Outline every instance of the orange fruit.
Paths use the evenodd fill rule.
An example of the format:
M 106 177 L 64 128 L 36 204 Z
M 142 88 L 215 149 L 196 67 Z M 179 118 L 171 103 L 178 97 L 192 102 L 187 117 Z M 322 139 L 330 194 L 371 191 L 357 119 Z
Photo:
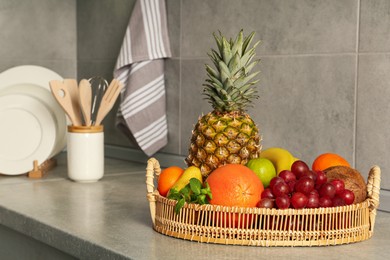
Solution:
M 159 191 L 160 195 L 166 197 L 167 194 L 171 188 L 173 186 L 183 173 L 184 171 L 185 170 L 180 167 L 176 166 L 171 166 L 169 167 L 164 169 L 160 174 L 158 179 L 158 183 L 157 190 Z
M 317 171 L 322 171 L 330 167 L 335 166 L 345 166 L 350 167 L 350 165 L 347 160 L 344 159 L 344 158 L 337 154 L 333 153 L 326 153 L 319 155 L 313 162 L 312 166 L 312 170 Z
M 218 168 L 211 173 L 206 180 L 210 187 L 212 195 L 212 199 L 210 200 L 210 204 L 226 206 L 255 207 L 261 198 L 261 194 L 264 189 L 262 182 L 255 172 L 243 165 L 239 164 L 228 164 Z M 244 213 L 218 212 L 213 220 L 217 226 L 240 228 L 248 228 L 252 223 L 252 216 Z
M 212 199 L 210 200 L 210 204 L 226 206 L 255 207 L 261 198 L 261 194 L 264 189 L 263 185 L 257 174 L 244 165 L 238 164 L 227 164 L 216 169 L 210 174 L 206 180 L 210 187 L 212 195 Z

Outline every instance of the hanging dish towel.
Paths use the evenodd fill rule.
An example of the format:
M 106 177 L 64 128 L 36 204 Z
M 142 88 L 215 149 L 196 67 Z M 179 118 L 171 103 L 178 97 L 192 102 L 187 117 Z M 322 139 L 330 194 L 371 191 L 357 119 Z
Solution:
M 149 157 L 166 145 L 168 141 L 167 134 L 168 136 L 166 113 L 166 103 L 164 79 L 164 58 L 171 56 L 167 26 L 165 0 L 137 0 L 133 9 L 114 71 L 114 77 L 118 79 L 125 86 L 121 96 L 121 101 L 117 115 L 117 125 L 126 135 L 135 140 L 140 147 Z

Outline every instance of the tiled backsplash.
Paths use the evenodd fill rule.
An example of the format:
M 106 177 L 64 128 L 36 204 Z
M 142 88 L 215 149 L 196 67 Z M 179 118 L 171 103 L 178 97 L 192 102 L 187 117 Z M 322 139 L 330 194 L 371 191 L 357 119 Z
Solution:
M 258 68 L 262 71 L 258 88 L 260 97 L 249 112 L 260 127 L 263 137 L 263 147 L 282 146 L 292 151 L 298 157 L 310 162 L 319 154 L 327 151 L 338 153 L 346 158 L 366 176 L 371 166 L 378 163 L 382 169 L 382 187 L 390 188 L 387 171 L 390 167 L 390 163 L 387 159 L 390 154 L 386 146 L 390 141 L 389 135 L 390 123 L 386 116 L 390 111 L 389 101 L 390 67 L 389 51 L 390 47 L 390 1 L 362 0 L 331 1 L 313 0 L 248 0 L 244 1 L 226 0 L 209 1 L 205 0 L 168 0 L 168 16 L 174 57 L 167 62 L 168 111 L 170 130 L 170 144 L 164 151 L 170 153 L 186 155 L 192 128 L 199 114 L 208 112 L 211 108 L 201 95 L 202 85 L 206 77 L 204 63 L 212 64 L 206 55 L 210 48 L 215 48 L 212 33 L 220 30 L 233 38 L 242 27 L 246 32 L 256 31 L 256 39 L 263 42 L 257 49 L 257 55 L 262 60 Z
M 390 104 L 390 1 L 386 0 L 227 0 L 166 0 L 170 38 L 173 57 L 166 60 L 166 81 L 168 108 L 169 144 L 160 152 L 177 156 L 186 156 L 192 128 L 200 114 L 208 112 L 212 108 L 201 96 L 202 88 L 206 75 L 204 63 L 211 64 L 206 54 L 210 49 L 216 47 L 211 33 L 221 30 L 225 35 L 234 37 L 242 27 L 247 34 L 256 30 L 256 39 L 263 43 L 257 48 L 257 56 L 262 60 L 258 68 L 262 71 L 258 88 L 260 97 L 249 111 L 259 125 L 263 138 L 263 147 L 281 146 L 290 150 L 298 157 L 310 163 L 317 154 L 330 151 L 341 154 L 366 176 L 370 167 L 376 163 L 382 170 L 382 188 L 390 189 L 390 150 L 386 148 L 390 141 Z M 56 1 L 38 0 L 33 3 L 28 1 L 15 5 L 0 5 L 0 31 L 1 53 L 0 69 L 22 64 L 31 63 L 49 67 L 66 77 L 74 77 L 83 78 L 101 74 L 110 79 L 135 0 Z M 106 142 L 112 146 L 137 148 L 114 127 L 115 108 L 105 121 Z M 18 24 L 15 17 L 26 20 L 24 24 Z

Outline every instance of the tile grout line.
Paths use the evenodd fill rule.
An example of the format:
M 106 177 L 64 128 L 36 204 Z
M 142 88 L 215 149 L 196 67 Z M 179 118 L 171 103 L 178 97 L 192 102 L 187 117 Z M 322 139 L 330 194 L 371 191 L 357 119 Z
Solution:
M 357 54 L 356 49 L 354 51 L 346 52 L 321 53 L 302 53 L 282 54 L 258 54 L 258 57 L 263 58 L 279 58 L 300 57 L 323 57 L 344 56 L 352 56 Z M 193 57 L 180 57 L 180 60 L 201 60 L 208 59 L 208 57 L 204 56 L 195 56 Z M 386 54 L 390 54 L 390 52 L 361 52 L 360 55 L 367 55 Z M 176 58 L 171 58 L 174 59 Z
M 263 54 L 259 53 L 258 56 L 261 58 L 278 58 L 299 57 L 329 57 L 336 56 L 357 55 L 372 55 L 385 54 L 389 55 L 390 53 L 390 52 L 386 51 L 380 51 L 360 52 L 356 50 L 356 47 L 354 51 L 326 53 L 302 53 L 280 54 Z M 188 56 L 187 57 L 173 58 L 170 59 L 188 60 L 201 60 L 208 59 L 208 57 L 204 56 L 196 56 L 192 57 Z
M 182 52 L 182 7 L 183 5 L 182 0 L 180 0 L 180 9 L 179 7 L 180 13 L 180 33 L 179 42 L 179 58 L 180 56 L 179 63 L 179 100 L 178 104 L 179 108 L 179 131 L 178 136 L 179 134 L 178 143 L 178 153 L 181 154 L 182 152 L 182 147 L 181 149 L 182 141 L 182 60 L 181 56 Z
M 353 164 L 356 169 L 357 157 L 357 123 L 358 117 L 357 113 L 358 101 L 358 93 L 359 63 L 359 52 L 360 30 L 360 24 L 361 0 L 357 0 L 357 15 L 356 42 L 355 71 L 355 75 L 354 96 L 354 116 L 353 137 Z

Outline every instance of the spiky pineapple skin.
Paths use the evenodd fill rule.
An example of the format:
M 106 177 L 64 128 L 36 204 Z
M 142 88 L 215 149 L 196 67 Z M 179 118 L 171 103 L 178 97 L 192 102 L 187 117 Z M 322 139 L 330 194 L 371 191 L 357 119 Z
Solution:
M 250 159 L 259 157 L 261 149 L 261 139 L 258 128 L 255 123 L 248 114 L 239 111 L 220 113 L 222 112 L 213 111 L 201 117 L 196 124 L 192 133 L 191 142 L 186 162 L 188 166 L 195 166 L 200 168 L 204 179 L 215 169 L 223 165 L 231 163 L 241 164 L 245 165 Z
M 253 31 L 249 36 L 245 37 L 242 29 L 235 39 L 228 40 L 220 32 L 219 35 L 213 34 L 217 45 L 217 50 L 212 49 L 209 55 L 213 63 L 215 68 L 206 65 L 207 78 L 204 87 L 204 94 L 206 98 L 213 107 L 213 111 L 199 118 L 192 133 L 191 143 L 186 161 L 188 166 L 195 166 L 200 168 L 204 179 L 215 169 L 223 165 L 232 163 L 245 165 L 250 159 L 258 157 L 261 149 L 259 131 L 255 123 L 245 111 L 258 96 L 255 86 L 258 81 L 256 78 L 259 72 L 252 72 L 252 69 L 258 64 L 259 60 L 253 60 L 255 53 L 255 49 L 259 42 L 252 45 L 251 44 L 254 35 Z

